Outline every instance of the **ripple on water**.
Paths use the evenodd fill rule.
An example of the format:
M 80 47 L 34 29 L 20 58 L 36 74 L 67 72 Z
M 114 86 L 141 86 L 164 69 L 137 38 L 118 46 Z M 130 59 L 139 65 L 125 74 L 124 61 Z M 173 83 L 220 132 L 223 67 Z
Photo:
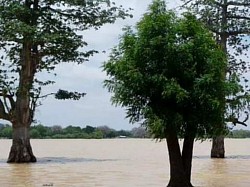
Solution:
M 231 155 L 227 156 L 223 159 L 244 159 L 248 160 L 249 159 L 250 161 L 250 155 Z M 194 158 L 192 159 L 210 159 L 210 156 L 206 155 L 200 155 L 202 156 L 197 155 L 192 157 Z M 215 159 L 216 161 L 216 158 L 212 158 Z
M 77 158 L 61 157 L 45 157 L 41 158 L 38 158 L 38 163 L 44 164 L 59 163 L 63 164 L 70 163 L 77 163 L 94 162 L 111 162 L 118 161 L 118 159 L 103 159 L 87 158 Z
M 54 164 L 59 163 L 63 164 L 70 163 L 80 163 L 97 162 L 112 162 L 121 160 L 123 159 L 103 159 L 87 158 L 78 158 L 62 157 L 44 157 L 40 158 L 37 158 L 37 162 L 35 163 L 42 164 L 49 164 L 53 163 Z M 7 163 L 7 159 L 0 159 L 0 164 L 5 164 Z M 26 163 L 29 164 L 31 163 Z

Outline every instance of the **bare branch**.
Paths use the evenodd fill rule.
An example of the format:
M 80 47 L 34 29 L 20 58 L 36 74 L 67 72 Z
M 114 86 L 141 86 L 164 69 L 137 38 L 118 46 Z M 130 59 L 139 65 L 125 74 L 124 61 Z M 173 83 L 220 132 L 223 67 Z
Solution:
M 233 31 L 229 31 L 228 34 L 230 36 L 236 36 L 242 34 L 250 34 L 250 29 L 248 29 L 246 30 Z
M 249 117 L 248 113 L 244 121 L 239 121 L 237 117 L 236 119 L 233 123 L 235 124 L 233 125 L 240 124 L 244 126 L 247 126 L 247 124 L 245 123 L 248 119 Z
M 51 95 L 55 95 L 57 93 L 51 93 L 37 97 L 38 99 L 45 98 Z
M 226 102 L 229 103 L 230 103 L 241 100 L 242 99 L 249 99 L 249 95 L 248 94 L 244 94 L 244 95 L 233 96 L 235 97 L 232 99 L 226 99 Z
M 74 14 L 66 13 L 64 11 L 55 9 L 50 7 L 44 7 L 43 9 L 47 10 L 48 11 L 49 10 L 62 16 L 68 17 L 71 16 L 69 17 L 73 17 L 77 18 L 78 17 Z
M 218 35 L 226 34 L 228 36 L 237 36 L 243 34 L 250 34 L 250 29 L 242 30 L 234 31 L 230 31 L 220 32 L 217 30 L 213 28 L 209 28 L 212 32 Z
M 214 1 L 213 3 L 218 6 L 221 7 L 225 6 L 225 4 L 221 3 L 217 1 Z M 227 6 L 228 5 L 226 5 L 226 6 Z
M 225 120 L 232 123 L 233 123 L 234 127 L 235 126 L 238 124 L 245 126 L 247 126 L 247 124 L 245 123 L 249 118 L 249 113 L 247 112 L 245 112 L 246 116 L 244 120 L 243 121 L 239 121 L 239 119 L 238 118 L 234 116 L 230 116 L 230 117 Z
M 0 100 L 0 119 L 8 120 L 9 122 L 10 118 L 9 114 L 5 112 L 5 108 L 3 103 L 1 99 Z
M 192 2 L 194 0 L 190 0 L 186 2 L 182 5 L 179 7 L 183 8 L 188 4 Z
M 232 19 L 239 19 L 250 20 L 250 17 L 244 16 L 234 15 L 230 15 L 228 16 L 227 17 L 227 18 Z
M 238 2 L 234 1 L 230 1 L 226 4 L 228 5 L 239 6 L 250 6 L 250 3 Z
M 227 122 L 230 122 L 235 126 L 238 124 L 245 126 L 247 126 L 247 124 L 245 122 L 248 120 L 249 116 L 247 113 L 246 119 L 243 121 L 239 121 L 239 119 L 235 117 L 232 117 L 232 116 L 226 119 Z
M 237 120 L 233 122 L 234 125 L 239 124 L 245 126 L 247 126 L 247 124 L 243 122 Z
M 11 109 L 14 109 L 15 107 L 14 95 L 6 94 L 2 91 L 0 89 L 0 97 L 1 95 L 4 99 L 7 98 L 8 98 L 9 101 L 11 106 Z

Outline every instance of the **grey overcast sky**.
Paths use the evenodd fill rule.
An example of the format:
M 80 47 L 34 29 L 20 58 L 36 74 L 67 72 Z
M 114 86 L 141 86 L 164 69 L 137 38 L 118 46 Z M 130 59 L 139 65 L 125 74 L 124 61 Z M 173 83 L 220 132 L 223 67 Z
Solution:
M 111 48 L 118 44 L 119 37 L 122 33 L 122 28 L 126 25 L 130 25 L 134 26 L 136 22 L 138 22 L 147 9 L 152 0 L 113 0 L 118 5 L 122 5 L 126 8 L 130 7 L 134 9 L 131 12 L 134 17 L 123 20 L 118 20 L 115 24 L 104 25 L 99 31 L 90 30 L 83 33 L 84 40 L 88 42 L 90 48 L 102 51 L 107 51 L 105 54 L 101 53 L 90 58 L 89 61 L 81 65 L 71 64 L 62 64 L 57 67 L 55 72 L 57 75 L 56 77 L 47 74 L 42 76 L 53 78 L 56 82 L 54 85 L 44 88 L 44 93 L 53 92 L 60 88 L 72 91 L 76 90 L 80 92 L 86 92 L 87 94 L 84 98 L 78 101 L 72 101 L 70 100 L 66 101 L 56 100 L 52 97 L 47 99 L 42 102 L 42 106 L 38 107 L 36 113 L 35 117 L 38 123 L 49 126 L 56 125 L 66 126 L 71 125 L 83 127 L 87 125 L 96 126 L 107 125 L 112 128 L 117 129 L 130 129 L 137 125 L 129 124 L 128 119 L 125 119 L 126 115 L 124 108 L 112 106 L 110 100 L 111 95 L 103 86 L 103 82 L 106 77 L 105 72 L 102 72 L 101 66 L 103 62 L 107 60 Z M 179 6 L 179 1 L 169 1 L 168 6 L 170 8 Z

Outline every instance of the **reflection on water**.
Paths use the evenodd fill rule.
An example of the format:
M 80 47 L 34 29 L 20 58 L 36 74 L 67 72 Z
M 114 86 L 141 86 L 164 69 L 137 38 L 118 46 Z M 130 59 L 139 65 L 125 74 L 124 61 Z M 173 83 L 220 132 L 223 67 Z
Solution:
M 226 156 L 226 158 L 224 159 L 221 160 L 236 159 L 249 159 L 250 161 L 250 155 L 229 155 L 231 156 Z M 211 157 L 208 155 L 204 156 L 204 155 L 201 156 L 195 155 L 194 154 L 193 159 L 208 159 Z M 218 159 L 213 159 L 216 160 Z M 218 160 L 220 160 L 219 158 Z
M 38 162 L 34 164 L 7 164 L 6 162 L 11 143 L 11 140 L 0 140 L 0 187 L 39 187 L 43 186 L 70 187 L 150 187 L 165 187 L 169 178 L 169 168 L 168 159 L 165 141 L 158 143 L 154 141 L 145 139 L 113 139 L 111 140 L 32 140 L 33 151 L 38 158 Z M 226 139 L 227 159 L 210 159 L 209 154 L 210 154 L 211 142 L 207 141 L 202 143 L 196 141 L 194 151 L 192 183 L 196 186 L 213 187 L 250 187 L 250 181 L 249 173 L 250 169 L 250 140 L 236 140 Z

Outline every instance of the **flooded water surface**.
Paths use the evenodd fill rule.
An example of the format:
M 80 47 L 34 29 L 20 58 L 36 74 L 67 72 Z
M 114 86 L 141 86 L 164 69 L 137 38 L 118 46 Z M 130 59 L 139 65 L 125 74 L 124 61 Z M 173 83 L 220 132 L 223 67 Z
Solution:
M 33 151 L 38 160 L 36 164 L 7 164 L 6 162 L 11 144 L 11 140 L 0 140 L 0 187 L 38 187 L 42 186 L 65 187 L 164 187 L 168 183 L 169 177 L 169 165 L 165 140 L 157 143 L 153 140 L 145 139 L 112 139 L 110 140 L 32 140 Z M 226 139 L 225 143 L 227 159 L 210 159 L 209 157 L 211 146 L 211 142 L 207 141 L 202 143 L 198 141 L 195 143 L 192 174 L 192 182 L 194 186 L 215 187 L 250 187 L 250 139 Z

